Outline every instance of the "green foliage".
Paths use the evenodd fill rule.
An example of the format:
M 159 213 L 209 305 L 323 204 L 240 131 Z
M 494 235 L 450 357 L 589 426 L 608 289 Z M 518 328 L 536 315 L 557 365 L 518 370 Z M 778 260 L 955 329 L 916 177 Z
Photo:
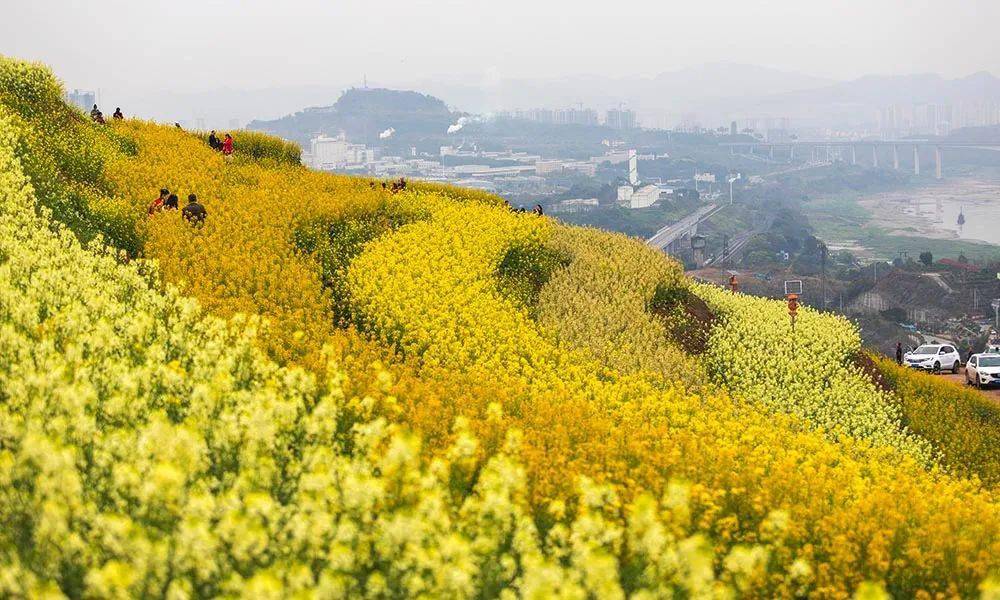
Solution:
M 347 215 L 316 220 L 299 226 L 294 233 L 294 242 L 297 248 L 311 255 L 319 262 L 323 284 L 330 292 L 333 300 L 332 309 L 334 323 L 340 327 L 346 327 L 354 322 L 350 307 L 350 299 L 346 279 L 347 270 L 353 260 L 369 242 L 408 223 L 426 218 L 426 212 L 389 200 L 385 200 L 370 209 L 360 209 Z
M 520 305 L 530 309 L 536 306 L 541 289 L 549 280 L 555 271 L 570 264 L 570 258 L 566 253 L 535 240 L 516 241 L 509 247 L 498 264 L 496 273 L 501 291 Z

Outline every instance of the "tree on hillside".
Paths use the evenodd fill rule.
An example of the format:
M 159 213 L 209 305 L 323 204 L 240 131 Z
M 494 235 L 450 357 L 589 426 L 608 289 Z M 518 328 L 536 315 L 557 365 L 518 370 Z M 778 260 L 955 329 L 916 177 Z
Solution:
M 919 258 L 920 262 L 926 266 L 930 266 L 933 262 L 933 254 L 929 251 L 924 251 L 919 254 Z

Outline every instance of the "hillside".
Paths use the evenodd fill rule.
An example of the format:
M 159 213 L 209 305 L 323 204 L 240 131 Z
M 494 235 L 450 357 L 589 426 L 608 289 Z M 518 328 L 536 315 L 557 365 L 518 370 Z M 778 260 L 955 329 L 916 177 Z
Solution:
M 869 359 L 851 323 L 804 307 L 792 327 L 784 305 L 688 281 L 678 264 L 634 239 L 510 211 L 495 196 L 440 185 L 383 188 L 378 182 L 308 171 L 283 141 L 237 131 L 236 153 L 226 159 L 195 133 L 131 119 L 99 126 L 62 102 L 60 84 L 44 66 L 0 58 L 0 355 L 0 578 L 2 597 L 597 597 L 893 597 L 974 596 L 1000 587 L 1000 410 L 967 391 Z M 160 188 L 198 195 L 209 216 L 195 227 L 173 210 L 146 210 Z
M 334 105 L 323 107 L 313 107 L 275 120 L 253 121 L 248 125 L 249 129 L 257 130 L 293 140 L 305 146 L 317 132 L 336 137 L 342 130 L 351 139 L 370 144 L 404 144 L 410 141 L 430 136 L 444 137 L 448 127 L 457 119 L 440 99 L 411 91 L 392 90 L 380 88 L 353 88 L 344 92 Z M 379 142 L 379 134 L 391 128 L 395 130 L 394 138 Z

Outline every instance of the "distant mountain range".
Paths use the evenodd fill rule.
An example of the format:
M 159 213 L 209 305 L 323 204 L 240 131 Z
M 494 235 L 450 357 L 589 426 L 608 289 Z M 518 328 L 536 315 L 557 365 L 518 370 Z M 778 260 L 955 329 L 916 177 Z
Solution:
M 898 76 L 873 75 L 843 82 L 765 67 L 727 63 L 715 63 L 667 72 L 652 77 L 574 76 L 546 79 L 505 79 L 484 83 L 436 78 L 408 81 L 380 82 L 374 87 L 417 91 L 443 99 L 451 111 L 484 114 L 503 109 L 584 106 L 602 111 L 622 103 L 636 110 L 646 126 L 670 126 L 686 118 L 711 127 L 742 118 L 787 117 L 801 123 L 835 126 L 856 122 L 860 118 L 873 119 L 875 109 L 892 104 L 955 103 L 986 100 L 1000 103 L 1000 79 L 985 71 L 953 80 L 930 74 Z M 330 106 L 346 86 L 322 84 L 252 90 L 224 89 L 194 94 L 162 93 L 122 99 L 122 107 L 135 106 L 141 115 L 162 120 L 206 120 L 209 126 L 228 126 L 228 120 L 273 119 L 312 106 Z
M 897 76 L 868 76 L 847 82 L 842 82 L 815 88 L 768 95 L 756 98 L 727 99 L 714 107 L 751 114 L 755 112 L 772 116 L 781 116 L 797 119 L 855 119 L 859 117 L 873 119 L 875 110 L 891 105 L 940 104 L 954 105 L 979 102 L 1000 102 L 1000 79 L 987 72 L 980 72 L 962 78 L 948 79 L 932 74 Z
M 466 83 L 435 80 L 422 80 L 412 83 L 413 87 L 444 98 L 451 104 L 468 111 L 483 113 L 510 108 L 565 107 L 581 104 L 601 109 L 609 108 L 624 102 L 636 110 L 657 109 L 672 106 L 688 110 L 709 99 L 755 96 L 821 87 L 832 84 L 832 80 L 758 66 L 723 63 L 713 63 L 664 73 L 651 78 L 599 76 L 579 76 L 554 79 L 507 79 L 488 85 L 471 85 Z

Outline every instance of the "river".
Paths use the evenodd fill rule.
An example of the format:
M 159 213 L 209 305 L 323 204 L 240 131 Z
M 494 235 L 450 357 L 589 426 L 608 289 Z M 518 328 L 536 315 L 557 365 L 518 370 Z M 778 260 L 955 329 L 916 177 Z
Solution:
M 974 178 L 948 179 L 925 186 L 870 195 L 859 198 L 859 204 L 871 211 L 873 222 L 891 233 L 912 236 L 979 241 L 1000 245 L 1000 181 Z M 959 214 L 964 214 L 965 225 L 958 225 Z

